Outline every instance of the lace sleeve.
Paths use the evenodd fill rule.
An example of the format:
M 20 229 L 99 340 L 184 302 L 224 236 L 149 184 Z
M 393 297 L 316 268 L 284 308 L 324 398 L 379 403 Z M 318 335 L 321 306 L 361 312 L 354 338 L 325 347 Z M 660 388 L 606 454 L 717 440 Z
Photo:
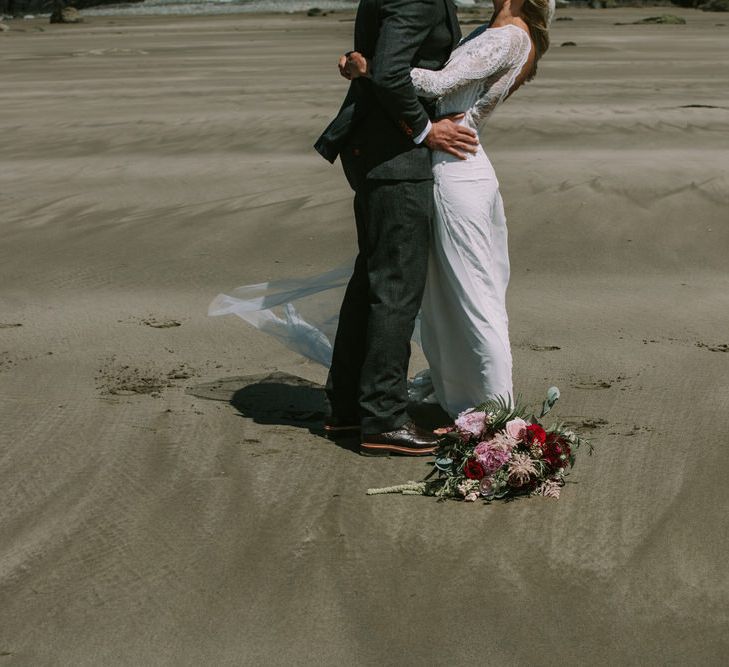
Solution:
M 455 49 L 450 59 L 443 69 L 437 71 L 415 68 L 411 69 L 411 75 L 417 94 L 422 97 L 431 98 L 442 97 L 473 81 L 485 79 L 500 71 L 512 67 L 518 63 L 523 63 L 531 48 L 531 42 L 525 31 L 512 25 L 486 30 L 472 39 L 466 40 Z

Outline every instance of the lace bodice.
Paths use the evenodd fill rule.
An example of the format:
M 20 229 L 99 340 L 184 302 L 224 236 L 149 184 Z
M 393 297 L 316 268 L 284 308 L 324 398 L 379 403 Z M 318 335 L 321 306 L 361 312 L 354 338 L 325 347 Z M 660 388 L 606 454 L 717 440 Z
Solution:
M 527 60 L 531 49 L 531 40 L 525 31 L 513 24 L 496 28 L 490 28 L 465 39 L 453 52 L 447 64 L 439 71 L 416 68 L 411 70 L 411 76 L 418 96 L 437 99 L 437 114 L 442 115 L 465 111 L 465 123 L 478 131 L 498 104 L 505 99 Z

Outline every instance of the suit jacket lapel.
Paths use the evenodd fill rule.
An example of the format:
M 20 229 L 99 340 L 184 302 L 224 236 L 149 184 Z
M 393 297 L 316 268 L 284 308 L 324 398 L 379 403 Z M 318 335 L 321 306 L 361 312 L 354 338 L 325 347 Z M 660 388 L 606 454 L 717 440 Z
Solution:
M 445 2 L 447 11 L 449 28 L 452 36 L 452 43 L 451 50 L 455 49 L 461 38 L 461 32 L 458 20 L 456 7 L 453 0 L 444 0 Z

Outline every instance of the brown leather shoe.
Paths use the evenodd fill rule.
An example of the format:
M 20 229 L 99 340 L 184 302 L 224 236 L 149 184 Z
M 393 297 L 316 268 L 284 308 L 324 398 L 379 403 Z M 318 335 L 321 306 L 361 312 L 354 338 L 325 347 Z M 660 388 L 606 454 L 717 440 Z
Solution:
M 374 434 L 363 434 L 360 449 L 360 454 L 370 456 L 387 456 L 391 454 L 413 456 L 431 455 L 438 449 L 438 439 L 432 432 L 421 428 L 412 423 L 407 423 L 398 429 L 384 433 Z

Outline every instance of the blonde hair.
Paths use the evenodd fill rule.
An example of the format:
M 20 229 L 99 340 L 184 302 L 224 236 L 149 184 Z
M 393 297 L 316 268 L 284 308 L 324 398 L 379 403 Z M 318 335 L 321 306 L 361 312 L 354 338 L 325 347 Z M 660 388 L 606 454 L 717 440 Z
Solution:
M 535 57 L 533 67 L 526 80 L 532 80 L 536 74 L 538 61 L 550 47 L 549 28 L 554 12 L 554 0 L 525 0 L 521 10 L 522 16 L 528 27 L 535 49 Z

